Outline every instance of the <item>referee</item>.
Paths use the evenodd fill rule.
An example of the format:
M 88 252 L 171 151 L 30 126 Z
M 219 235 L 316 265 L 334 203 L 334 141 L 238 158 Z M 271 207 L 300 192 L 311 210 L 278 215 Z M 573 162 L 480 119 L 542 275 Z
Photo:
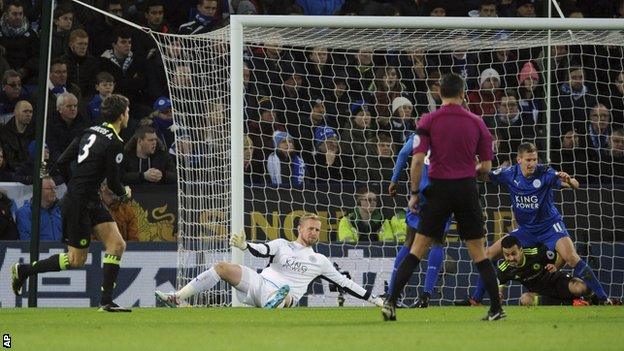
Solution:
M 418 194 L 422 190 L 428 201 L 422 206 L 420 224 L 409 254 L 403 260 L 398 269 L 395 285 L 382 310 L 384 320 L 396 320 L 395 306 L 398 298 L 420 261 L 425 255 L 433 242 L 443 242 L 444 227 L 450 215 L 454 214 L 460 238 L 464 240 L 470 255 L 480 273 L 490 297 L 491 307 L 483 320 L 489 321 L 498 320 L 506 317 L 500 302 L 496 276 L 492 263 L 486 256 L 484 246 L 485 229 L 475 176 L 477 172 L 487 173 L 491 169 L 492 149 L 492 137 L 481 118 L 463 108 L 465 82 L 459 75 L 452 73 L 443 76 L 440 81 L 440 94 L 442 98 L 442 106 L 436 111 L 426 115 L 418 122 L 417 134 L 414 138 L 412 163 L 410 171 L 411 197 L 409 204 L 410 210 L 415 211 L 419 201 Z M 418 189 L 421 179 L 425 155 L 430 150 L 429 174 L 430 184 L 426 189 Z M 476 155 L 481 162 L 475 167 Z

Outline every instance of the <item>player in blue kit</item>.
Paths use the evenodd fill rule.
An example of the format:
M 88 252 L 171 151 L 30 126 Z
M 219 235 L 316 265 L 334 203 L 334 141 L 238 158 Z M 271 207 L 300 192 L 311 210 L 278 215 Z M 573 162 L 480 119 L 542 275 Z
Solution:
M 425 279 L 423 294 L 419 296 L 414 307 L 423 308 L 427 308 L 443 262 L 444 256 L 444 251 L 442 242 L 436 242 L 432 246 L 429 252 L 427 263 L 428 267 Z M 388 292 L 393 289 L 397 270 L 403 258 L 408 255 L 420 220 L 419 214 L 411 212 L 408 208 L 406 215 L 407 232 L 404 244 L 399 251 L 393 265 L 393 270 L 388 288 Z M 390 185 L 388 191 L 391 196 L 395 196 L 398 179 L 413 151 L 413 141 L 415 133 L 413 133 L 408 138 L 398 155 Z M 428 160 L 426 158 L 422 177 L 419 188 L 424 190 L 429 184 L 428 171 Z M 425 198 L 421 191 L 421 200 L 419 204 L 419 209 L 424 204 Z M 446 234 L 450 225 L 450 218 L 445 229 Z
M 518 149 L 517 164 L 511 167 L 495 169 L 481 179 L 501 186 L 509 191 L 514 215 L 519 227 L 508 235 L 517 237 L 523 248 L 542 244 L 552 251 L 556 251 L 573 270 L 574 276 L 582 279 L 595 294 L 598 300 L 603 304 L 612 304 L 610 300 L 590 267 L 578 255 L 560 214 L 554 203 L 553 194 L 553 189 L 562 188 L 578 189 L 579 185 L 578 181 L 564 172 L 558 172 L 546 165 L 538 164 L 537 147 L 531 143 L 522 143 Z M 501 238 L 487 249 L 487 254 L 490 259 L 498 258 L 502 255 Z M 475 293 L 469 301 L 479 303 L 484 294 L 483 285 L 479 279 Z

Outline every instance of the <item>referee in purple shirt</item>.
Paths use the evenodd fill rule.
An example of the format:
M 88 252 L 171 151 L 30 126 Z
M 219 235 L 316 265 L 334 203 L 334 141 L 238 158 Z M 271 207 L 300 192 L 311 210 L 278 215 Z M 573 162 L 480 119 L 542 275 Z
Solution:
M 417 134 L 414 138 L 414 148 L 410 172 L 411 198 L 408 206 L 415 212 L 419 201 L 418 194 L 422 190 L 427 199 L 421 210 L 421 219 L 417 233 L 411 247 L 410 254 L 404 258 L 398 269 L 395 286 L 381 311 L 385 320 L 396 320 L 396 302 L 415 269 L 434 241 L 443 242 L 446 221 L 452 213 L 456 221 L 460 238 L 464 240 L 470 255 L 480 273 L 490 297 L 491 305 L 487 315 L 482 319 L 488 321 L 498 320 L 506 317 L 499 298 L 497 280 L 492 263 L 486 256 L 484 243 L 485 237 L 484 221 L 476 181 L 477 172 L 482 173 L 489 172 L 493 155 L 492 144 L 492 137 L 481 117 L 470 112 L 462 106 L 464 102 L 464 79 L 457 74 L 451 73 L 443 76 L 440 81 L 440 94 L 442 98 L 442 106 L 436 111 L 426 115 L 418 122 Z M 431 184 L 425 189 L 419 189 L 425 155 L 430 150 L 429 176 Z M 475 167 L 476 156 L 481 162 Z

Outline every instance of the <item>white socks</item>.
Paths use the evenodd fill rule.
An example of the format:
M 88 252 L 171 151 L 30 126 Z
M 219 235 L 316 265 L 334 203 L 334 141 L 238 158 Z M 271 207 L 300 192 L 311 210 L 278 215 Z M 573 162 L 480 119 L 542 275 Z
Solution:
M 210 289 L 218 283 L 220 278 L 213 267 L 208 270 L 203 272 L 176 293 L 177 297 L 181 299 L 187 299 L 199 293 Z

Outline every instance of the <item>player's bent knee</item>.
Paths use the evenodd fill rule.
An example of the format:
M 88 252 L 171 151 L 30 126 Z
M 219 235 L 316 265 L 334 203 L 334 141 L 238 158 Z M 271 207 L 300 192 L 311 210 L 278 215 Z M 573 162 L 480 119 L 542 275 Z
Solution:
M 588 293 L 588 290 L 586 285 L 581 279 L 575 278 L 574 279 L 570 281 L 568 286 L 571 294 L 575 296 L 582 296 Z
M 218 275 L 223 278 L 227 273 L 228 269 L 228 263 L 224 261 L 220 261 L 215 264 L 214 267 L 215 270 Z
M 71 268 L 79 268 L 84 266 L 87 258 L 87 254 L 85 252 L 85 254 L 73 252 L 70 251 L 68 254 L 69 262 Z

